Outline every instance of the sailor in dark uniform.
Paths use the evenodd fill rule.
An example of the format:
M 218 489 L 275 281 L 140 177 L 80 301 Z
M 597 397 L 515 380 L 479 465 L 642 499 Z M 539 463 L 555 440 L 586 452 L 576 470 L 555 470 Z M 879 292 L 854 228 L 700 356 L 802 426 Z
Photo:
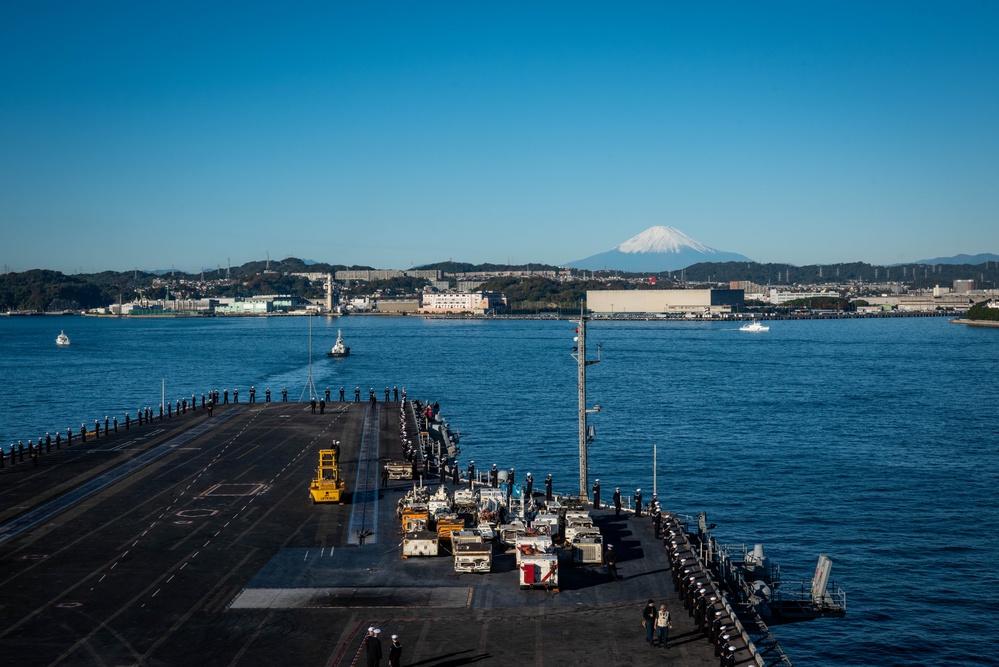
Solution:
M 366 658 L 366 663 L 368 667 L 379 667 L 382 656 L 381 643 L 377 636 L 375 628 L 369 626 L 368 633 L 363 642 L 365 648 Z
M 401 660 L 402 646 L 397 635 L 393 634 L 391 638 L 392 642 L 390 646 L 388 658 L 389 662 L 389 667 L 401 667 Z

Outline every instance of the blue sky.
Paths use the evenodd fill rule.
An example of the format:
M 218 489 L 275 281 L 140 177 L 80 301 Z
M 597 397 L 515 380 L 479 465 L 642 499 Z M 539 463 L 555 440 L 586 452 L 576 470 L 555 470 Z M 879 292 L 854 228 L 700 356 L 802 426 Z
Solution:
M 558 264 L 606 251 L 653 225 L 673 225 L 705 244 L 763 261 L 802 264 L 860 261 L 887 264 L 953 254 L 999 251 L 999 10 L 995 2 L 456 3 L 40 2 L 0 4 L 0 261 L 8 271 L 47 267 L 65 272 L 171 268 L 193 271 L 271 257 L 400 268 L 442 260 Z

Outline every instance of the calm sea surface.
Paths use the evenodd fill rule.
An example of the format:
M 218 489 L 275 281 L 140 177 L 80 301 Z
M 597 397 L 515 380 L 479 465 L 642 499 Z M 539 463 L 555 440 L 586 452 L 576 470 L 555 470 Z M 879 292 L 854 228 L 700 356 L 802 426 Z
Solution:
M 608 498 L 616 485 L 628 496 L 638 487 L 650 498 L 654 482 L 667 509 L 685 513 L 707 512 L 720 542 L 762 544 L 787 579 L 809 580 L 820 552 L 834 559 L 832 578 L 848 592 L 848 617 L 775 627 L 774 634 L 797 665 L 872 665 L 999 664 L 999 427 L 999 330 L 956 326 L 941 318 L 919 319 L 775 322 L 767 334 L 745 334 L 724 323 L 596 322 L 587 328 L 591 359 L 602 342 L 602 362 L 589 368 L 588 395 L 603 410 L 590 418 L 598 433 L 590 451 L 590 479 L 599 478 Z M 577 491 L 576 366 L 571 354 L 574 323 L 554 321 L 424 320 L 420 318 L 349 317 L 336 320 L 312 318 L 312 379 L 318 392 L 374 388 L 381 397 L 386 386 L 405 387 L 410 397 L 440 401 L 444 416 L 462 435 L 460 465 L 513 467 L 540 480 L 551 472 L 559 492 Z M 244 402 L 253 384 L 260 401 L 269 386 L 276 401 L 285 387 L 291 400 L 309 399 L 310 327 L 309 318 L 107 319 L 72 317 L 0 317 L 0 445 L 61 430 L 159 403 L 163 385 L 169 402 L 213 389 L 238 389 Z M 353 354 L 346 360 L 325 358 L 340 326 Z M 54 341 L 61 328 L 73 339 L 70 348 L 57 348 Z M 653 444 L 660 455 L 654 480 Z

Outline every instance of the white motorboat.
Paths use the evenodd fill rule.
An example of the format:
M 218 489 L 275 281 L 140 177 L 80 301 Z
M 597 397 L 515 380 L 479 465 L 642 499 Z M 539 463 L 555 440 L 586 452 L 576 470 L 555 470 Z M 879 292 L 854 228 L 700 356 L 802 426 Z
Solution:
M 330 352 L 326 353 L 328 357 L 345 357 L 350 355 L 350 348 L 344 345 L 342 337 L 342 332 L 338 328 L 338 334 L 335 343 Z
M 739 330 L 749 332 L 764 332 L 769 331 L 769 326 L 763 325 L 760 322 L 753 320 L 752 322 L 742 325 Z
M 57 336 L 56 341 L 56 345 L 61 346 L 66 346 L 70 345 L 70 338 L 66 335 L 64 331 L 61 331 L 59 335 Z

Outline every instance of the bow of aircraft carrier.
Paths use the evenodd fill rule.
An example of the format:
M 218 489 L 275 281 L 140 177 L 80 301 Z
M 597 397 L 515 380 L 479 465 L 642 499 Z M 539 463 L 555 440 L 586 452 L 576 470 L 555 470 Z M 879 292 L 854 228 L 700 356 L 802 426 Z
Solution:
M 559 549 L 559 587 L 521 589 L 514 555 L 496 545 L 491 573 L 456 574 L 450 556 L 402 558 L 397 502 L 418 481 L 382 479 L 384 463 L 403 458 L 399 402 L 330 402 L 320 414 L 308 403 L 240 403 L 187 411 L 167 419 L 154 419 L 53 446 L 34 458 L 9 459 L 0 475 L 0 663 L 22 665 L 295 665 L 342 666 L 367 663 L 362 643 L 368 628 L 378 628 L 386 661 L 392 634 L 400 636 L 403 665 L 717 665 L 716 647 L 698 629 L 674 590 L 668 552 L 648 518 L 597 509 L 595 523 L 618 552 L 619 581 L 611 581 L 602 567 L 571 566 L 571 554 Z M 340 442 L 340 475 L 346 486 L 341 502 L 314 504 L 308 490 L 316 472 L 318 451 Z M 641 611 L 649 599 L 667 606 L 674 621 L 667 650 L 648 646 Z M 509 462 L 521 470 L 529 462 Z

